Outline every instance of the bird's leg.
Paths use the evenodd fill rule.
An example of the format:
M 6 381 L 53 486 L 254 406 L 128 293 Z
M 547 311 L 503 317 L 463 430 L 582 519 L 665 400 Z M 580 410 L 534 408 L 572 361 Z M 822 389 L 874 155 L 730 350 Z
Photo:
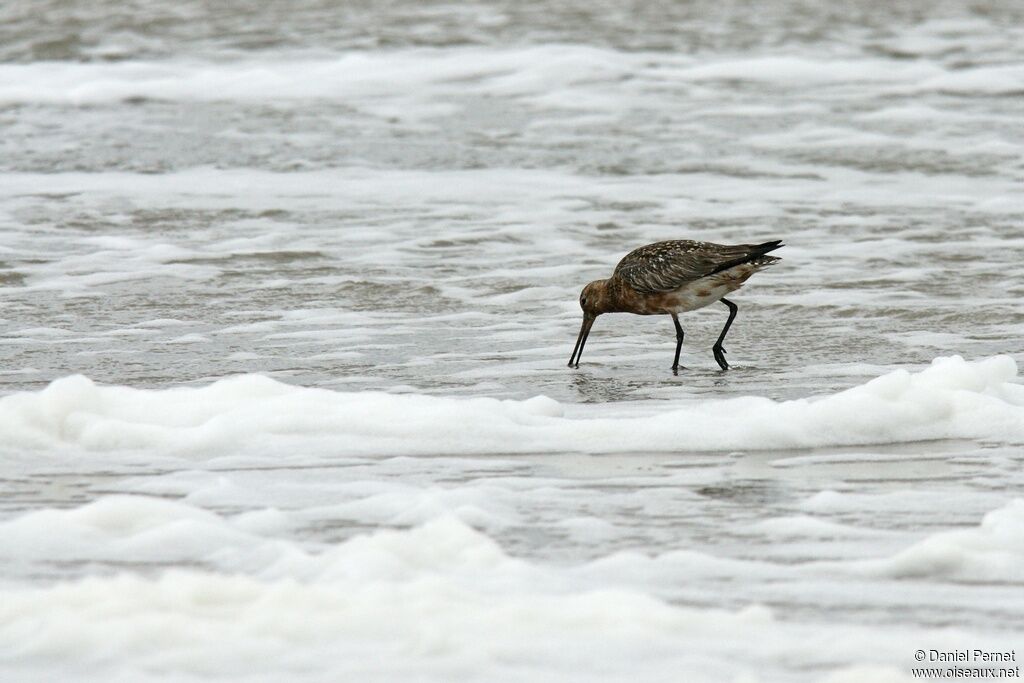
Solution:
M 684 332 L 681 327 L 676 314 L 671 314 L 671 315 L 676 331 L 676 341 L 677 341 L 672 369 L 673 373 L 677 376 L 679 365 L 679 358 L 684 337 Z
M 737 313 L 738 309 L 737 305 L 727 299 L 723 298 L 719 300 L 728 307 L 730 311 L 729 316 L 713 348 L 714 357 L 723 371 L 728 369 L 729 366 L 725 359 L 724 355 L 726 352 L 722 344 L 725 337 Z

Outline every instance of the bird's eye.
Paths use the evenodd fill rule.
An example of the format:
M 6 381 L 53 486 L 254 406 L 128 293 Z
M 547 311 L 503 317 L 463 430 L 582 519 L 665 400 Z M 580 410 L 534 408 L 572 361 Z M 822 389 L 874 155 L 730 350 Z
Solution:
M 587 300 L 588 299 L 584 296 L 581 296 L 580 301 L 580 302 L 582 306 L 586 306 Z

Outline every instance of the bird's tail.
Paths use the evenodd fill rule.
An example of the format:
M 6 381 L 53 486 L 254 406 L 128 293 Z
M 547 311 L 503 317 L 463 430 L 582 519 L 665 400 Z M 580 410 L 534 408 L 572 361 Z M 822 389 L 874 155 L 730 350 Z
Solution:
M 722 272 L 741 264 L 746 263 L 750 263 L 759 269 L 780 261 L 780 257 L 766 256 L 767 253 L 783 246 L 782 240 L 774 240 L 755 245 L 749 245 L 745 254 L 739 257 L 726 262 L 718 266 L 711 274 Z
M 752 248 L 752 252 L 758 255 L 762 255 L 779 248 L 785 246 L 781 240 L 774 240 L 755 245 Z

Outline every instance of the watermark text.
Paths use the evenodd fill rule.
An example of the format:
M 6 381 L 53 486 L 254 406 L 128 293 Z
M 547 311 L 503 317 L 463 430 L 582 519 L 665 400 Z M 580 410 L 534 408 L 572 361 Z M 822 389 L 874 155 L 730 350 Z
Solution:
M 959 649 L 951 650 L 919 649 L 914 652 L 914 658 L 917 662 L 928 665 L 911 669 L 912 677 L 924 679 L 1004 679 L 1021 678 L 1020 667 L 1017 663 L 1017 654 L 1015 650 L 997 651 L 978 649 Z

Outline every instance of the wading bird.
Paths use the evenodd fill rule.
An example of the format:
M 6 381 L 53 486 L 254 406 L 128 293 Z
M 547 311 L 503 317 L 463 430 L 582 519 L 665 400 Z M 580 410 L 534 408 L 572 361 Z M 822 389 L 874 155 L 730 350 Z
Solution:
M 591 282 L 583 288 L 579 300 L 584 316 L 579 335 L 568 367 L 578 367 L 583 348 L 596 317 L 602 313 L 623 312 L 645 315 L 667 314 L 671 316 L 676 332 L 676 347 L 672 370 L 678 375 L 679 360 L 684 334 L 677 317 L 679 313 L 695 310 L 719 300 L 729 308 L 729 316 L 713 348 L 714 357 L 723 371 L 728 369 L 723 341 L 737 313 L 738 307 L 723 296 L 737 289 L 754 273 L 781 260 L 766 253 L 784 246 L 780 239 L 759 244 L 726 245 L 684 240 L 656 242 L 636 249 L 628 254 L 619 262 L 610 278 Z

